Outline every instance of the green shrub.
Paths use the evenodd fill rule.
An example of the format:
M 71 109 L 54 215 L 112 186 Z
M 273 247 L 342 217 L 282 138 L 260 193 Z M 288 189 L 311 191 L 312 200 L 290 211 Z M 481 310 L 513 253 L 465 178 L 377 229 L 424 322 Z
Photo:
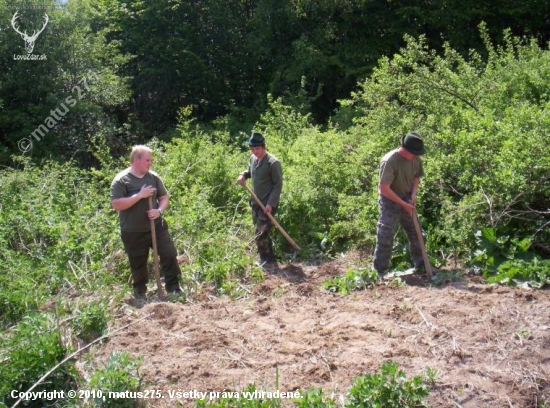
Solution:
M 244 393 L 254 394 L 254 392 L 259 391 L 254 384 L 248 386 L 243 392 L 233 391 L 224 391 L 220 398 L 208 401 L 204 400 L 200 400 L 196 402 L 196 407 L 199 408 L 207 407 L 216 408 L 277 408 L 281 407 L 281 399 L 277 398 L 264 398 L 260 396 L 259 398 L 251 398 L 243 397 Z M 222 395 L 227 393 L 226 397 Z
M 535 253 L 530 251 L 531 243 L 531 238 L 515 238 L 505 235 L 499 234 L 495 228 L 484 228 L 476 232 L 476 250 L 469 263 L 479 270 L 490 283 L 502 282 L 512 285 L 522 283 L 539 288 L 550 282 L 550 260 L 543 260 Z
M 345 275 L 338 276 L 324 282 L 322 287 L 328 291 L 340 293 L 345 295 L 355 290 L 362 290 L 373 286 L 379 279 L 377 271 L 372 269 L 355 269 L 351 268 Z
M 471 263 L 480 267 L 483 273 L 486 277 L 495 273 L 500 264 L 508 260 L 521 259 L 529 261 L 537 256 L 533 253 L 528 251 L 531 245 L 531 240 L 527 238 L 522 239 L 512 238 L 506 235 L 499 234 L 495 228 L 484 228 L 476 232 L 476 244 L 477 248 L 471 260 Z
M 141 402 L 137 398 L 128 398 L 120 397 L 108 398 L 109 392 L 115 393 L 136 392 L 140 389 L 141 383 L 141 379 L 139 373 L 139 369 L 143 359 L 132 357 L 128 352 L 113 352 L 109 357 L 108 361 L 105 367 L 94 372 L 91 377 L 89 385 L 91 389 L 102 390 L 103 394 L 107 398 L 97 398 L 95 401 L 96 405 L 103 407 L 132 408 Z
M 49 280 L 43 265 L 40 265 L 21 254 L 10 251 L 5 257 L 0 257 L 0 268 L 3 272 L 0 276 L 0 318 L 0 324 L 5 325 L 16 324 L 26 313 L 36 312 L 43 301 L 48 298 L 50 292 L 44 284 L 39 282 L 48 282 Z M 23 272 L 25 271 L 33 271 L 33 274 Z
M 547 149 L 541 149 L 550 122 L 549 105 L 550 62 L 547 50 L 540 48 L 534 40 L 524 41 L 506 34 L 504 45 L 496 47 L 491 44 L 486 29 L 482 27 L 481 34 L 487 46 L 487 59 L 472 51 L 467 60 L 447 45 L 440 55 L 428 47 L 425 38 L 407 38 L 407 46 L 394 56 L 381 59 L 372 75 L 359 84 L 359 91 L 342 104 L 341 116 L 356 118 L 348 132 L 362 133 L 365 140 L 361 145 L 370 147 L 372 152 L 369 158 L 373 163 L 386 151 L 398 146 L 400 136 L 414 129 L 424 137 L 428 151 L 423 158 L 425 176 L 419 189 L 418 206 L 425 219 L 424 227 L 429 234 L 428 247 L 459 257 L 465 257 L 470 253 L 475 231 L 483 224 L 498 228 L 503 235 L 536 237 L 539 242 L 548 242 L 548 230 L 545 226 L 550 194 L 547 171 L 550 154 Z
M 67 289 L 79 289 L 90 290 L 122 280 L 121 275 L 111 273 L 115 248 L 120 247 L 116 215 L 109 207 L 108 192 L 104 173 L 78 169 L 71 163 L 59 164 L 51 162 L 42 163 L 40 167 L 28 161 L 22 170 L 7 170 L 0 173 L 0 197 L 1 201 L 14 203 L 9 211 L 0 211 L 0 242 L 5 243 L 0 250 L 0 262 L 7 270 L 1 278 L 4 290 L 0 294 L 0 310 L 4 309 L 1 320 L 14 323 L 28 311 L 36 309 L 45 299 Z
M 336 408 L 337 406 L 336 402 L 331 398 L 323 397 L 323 390 L 320 388 L 316 389 L 309 389 L 301 393 L 301 398 L 295 402 L 297 403 L 296 408 Z
M 2 349 L 0 354 L 5 359 L 0 366 L 0 401 L 11 405 L 15 402 L 10 395 L 12 390 L 23 392 L 28 390 L 32 386 L 45 374 L 65 358 L 66 351 L 62 341 L 59 329 L 55 325 L 53 316 L 45 314 L 32 314 L 24 317 L 20 323 L 2 340 Z M 48 391 L 70 389 L 76 375 L 73 371 L 72 364 L 67 362 L 48 376 L 46 380 L 37 386 L 33 391 Z
M 488 277 L 488 282 L 493 283 L 506 283 L 510 285 L 526 285 L 537 288 L 540 288 L 545 285 L 550 284 L 550 260 L 541 260 L 536 258 L 531 261 L 526 261 L 521 259 L 517 259 L 506 261 L 499 265 L 495 276 Z
M 76 317 L 72 322 L 73 331 L 75 335 L 86 342 L 90 342 L 104 335 L 107 329 L 108 317 L 105 304 L 98 301 L 94 301 L 75 311 Z
M 345 405 L 346 408 L 414 408 L 423 402 L 424 398 L 429 395 L 429 389 L 422 376 L 415 376 L 411 380 L 407 380 L 404 372 L 398 369 L 398 364 L 395 362 L 385 362 L 380 366 L 381 373 L 371 374 L 367 374 L 356 378 L 352 386 L 349 390 Z

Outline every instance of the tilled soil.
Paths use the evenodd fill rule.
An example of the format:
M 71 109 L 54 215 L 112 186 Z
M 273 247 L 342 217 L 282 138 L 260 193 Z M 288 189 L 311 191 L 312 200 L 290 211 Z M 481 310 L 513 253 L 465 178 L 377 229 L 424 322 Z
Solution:
M 431 388 L 427 403 L 434 407 L 538 407 L 550 401 L 550 296 L 547 290 L 530 290 L 489 285 L 473 277 L 435 287 L 428 285 L 424 277 L 404 276 L 405 285 L 379 284 L 372 289 L 354 292 L 346 296 L 327 292 L 321 288 L 322 281 L 347 272 L 345 261 L 334 261 L 316 266 L 298 264 L 282 266 L 276 273 L 267 275 L 263 283 L 247 288 L 247 296 L 237 300 L 208 296 L 199 302 L 187 304 L 151 301 L 141 306 L 128 297 L 126 304 L 117 310 L 116 328 L 135 322 L 109 339 L 95 357 L 105 362 L 112 351 L 126 351 L 133 355 L 144 357 L 140 372 L 144 389 L 160 390 L 164 398 L 145 400 L 147 406 L 164 407 L 196 405 L 193 397 L 183 398 L 183 392 L 203 392 L 242 391 L 252 382 L 260 389 L 274 391 L 277 385 L 280 391 L 323 387 L 323 395 L 332 396 L 341 402 L 355 378 L 363 374 L 378 372 L 382 362 L 394 360 L 409 378 L 423 373 L 427 367 L 438 372 L 436 384 Z M 169 399 L 169 392 L 180 392 L 180 398 Z

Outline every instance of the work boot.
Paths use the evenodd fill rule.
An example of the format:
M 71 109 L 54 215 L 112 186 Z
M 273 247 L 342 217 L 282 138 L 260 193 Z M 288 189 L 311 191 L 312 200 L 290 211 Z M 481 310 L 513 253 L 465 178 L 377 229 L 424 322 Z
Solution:
M 421 264 L 423 265 L 415 266 L 414 271 L 413 273 L 419 275 L 427 275 L 425 265 Z M 433 276 L 434 275 L 438 272 L 437 271 L 434 267 L 430 265 L 430 268 Z
M 413 273 L 415 274 L 422 275 L 426 275 L 426 269 L 424 265 L 418 265 L 420 266 L 415 266 Z
M 133 294 L 135 299 L 146 299 L 147 287 L 137 287 L 133 289 Z
M 183 292 L 182 291 L 179 285 L 175 286 L 166 287 L 166 292 L 169 294 L 179 295 Z
M 260 257 L 260 260 L 255 263 L 258 267 L 262 268 L 264 271 L 269 273 L 274 272 L 277 268 L 278 270 L 278 265 L 276 261 L 274 261 L 273 257 L 269 257 L 268 256 L 264 257 Z
M 263 266 L 263 270 L 269 273 L 273 273 L 277 271 L 278 270 L 278 266 L 277 262 L 273 261 L 271 262 L 265 262 Z

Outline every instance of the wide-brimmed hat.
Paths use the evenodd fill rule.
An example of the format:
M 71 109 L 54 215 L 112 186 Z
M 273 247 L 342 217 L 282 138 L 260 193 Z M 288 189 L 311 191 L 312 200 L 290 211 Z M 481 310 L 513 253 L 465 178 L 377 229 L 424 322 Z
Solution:
M 249 139 L 248 140 L 248 146 L 252 147 L 259 146 L 264 146 L 265 144 L 265 139 L 262 134 L 258 133 L 252 133 Z
M 424 154 L 426 150 L 422 138 L 416 133 L 411 132 L 406 135 L 402 137 L 401 142 L 403 147 L 407 149 L 412 154 L 419 156 Z

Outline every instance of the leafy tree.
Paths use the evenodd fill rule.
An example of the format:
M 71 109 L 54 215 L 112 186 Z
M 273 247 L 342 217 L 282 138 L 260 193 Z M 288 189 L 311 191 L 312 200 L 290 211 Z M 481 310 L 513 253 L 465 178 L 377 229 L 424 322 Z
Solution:
M 193 106 L 195 117 L 211 120 L 228 112 L 233 105 L 242 103 L 246 96 L 247 59 L 240 47 L 244 30 L 247 24 L 248 6 L 246 2 L 238 1 L 201 0 L 189 1 L 176 0 L 164 1 L 125 1 L 111 0 L 106 2 L 112 14 L 109 20 L 112 33 L 111 38 L 116 41 L 123 53 L 133 54 L 133 58 L 124 67 L 124 71 L 132 76 L 135 114 L 149 131 L 164 131 L 176 124 L 178 110 L 185 106 Z
M 40 158 L 45 156 L 68 159 L 78 153 L 77 157 L 83 164 L 91 161 L 90 146 L 92 137 L 98 134 L 114 137 L 121 133 L 117 128 L 121 124 L 116 115 L 120 113 L 129 96 L 124 80 L 115 73 L 114 67 L 124 61 L 114 46 L 105 44 L 105 31 L 94 28 L 92 22 L 106 11 L 92 7 L 90 0 L 71 2 L 64 8 L 56 7 L 54 0 L 44 3 L 45 9 L 22 9 L 17 11 L 23 21 L 43 24 L 45 13 L 49 18 L 48 23 L 35 44 L 34 53 L 47 59 L 34 61 L 4 59 L 0 77 L 2 85 L 0 92 L 5 105 L 0 113 L 0 136 L 6 148 L 4 155 L 0 157 L 0 162 L 9 163 L 9 154 L 17 152 Z M 8 41 L 2 45 L 8 55 L 21 54 L 23 42 L 11 27 L 6 34 Z M 10 8 L 2 7 L 2 13 L 10 12 L 17 6 L 12 4 Z M 29 33 L 33 30 L 29 24 L 26 28 Z

